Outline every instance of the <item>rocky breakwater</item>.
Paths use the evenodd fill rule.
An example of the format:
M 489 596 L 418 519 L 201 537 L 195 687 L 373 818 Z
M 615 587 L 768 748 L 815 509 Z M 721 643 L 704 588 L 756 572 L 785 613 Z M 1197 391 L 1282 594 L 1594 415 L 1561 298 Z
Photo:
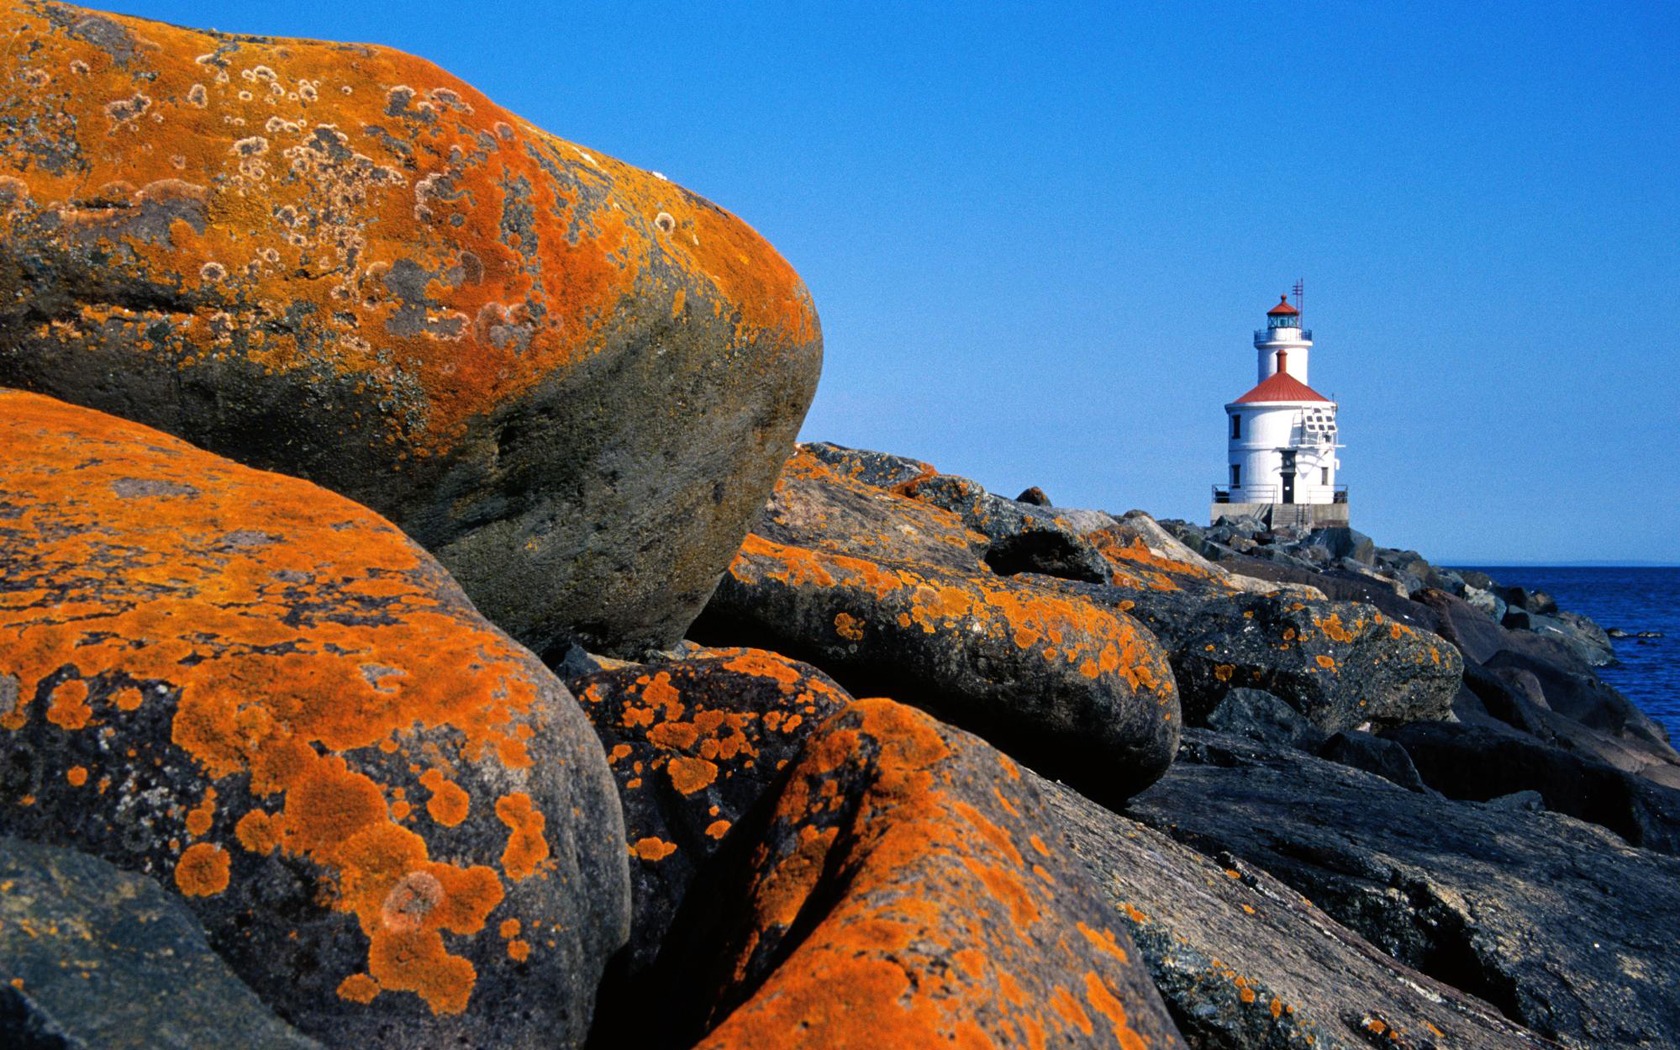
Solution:
M 0 833 L 90 853 L 178 892 L 207 931 L 209 943 L 279 1016 L 328 1046 L 421 1047 L 447 1043 L 533 1048 L 583 1040 L 601 971 L 627 935 L 629 898 L 619 801 L 599 743 L 568 691 L 536 658 L 482 618 L 439 565 L 386 521 L 306 482 L 242 467 L 154 430 L 25 392 L 0 391 L 0 792 Z M 225 1010 L 196 1044 L 239 1035 Z M 7 919 L 47 923 L 46 903 L 32 915 Z M 7 974 L 29 994 L 30 973 Z
M 758 525 L 694 631 L 709 641 L 761 644 L 799 655 L 854 690 L 882 690 L 982 732 L 1001 749 L 1065 785 L 1044 785 L 1037 835 L 1068 840 L 1128 931 L 1179 1029 L 1197 1046 L 1659 1046 L 1680 1032 L 1680 1021 L 1664 994 L 1680 896 L 1668 878 L 1666 796 L 1654 761 L 1666 745 L 1645 735 L 1638 714 L 1603 690 L 1571 646 L 1483 616 L 1506 659 L 1576 661 L 1534 679 L 1560 698 L 1551 709 L 1500 690 L 1503 706 L 1480 698 L 1514 677 L 1437 608 L 1454 579 L 1407 552 L 1370 551 L 1369 572 L 1228 553 L 1180 523 L 1056 507 L 1038 490 L 1011 501 L 912 459 L 812 444 L 791 459 Z M 1010 668 L 973 655 L 995 629 L 973 612 L 926 624 L 886 602 L 904 585 L 932 595 L 948 580 L 1064 600 L 1071 618 L 1117 617 L 1150 640 L 1171 671 L 1185 736 L 1176 761 L 1152 787 L 1106 783 L 1067 763 L 1070 753 L 1001 728 L 983 704 L 948 692 L 966 668 Z M 1008 671 L 992 680 L 1000 704 L 1030 723 L 1050 689 Z M 1521 790 L 1536 774 L 1523 749 L 1539 747 L 1575 763 L 1547 789 Z M 1577 907 L 1557 897 L 1631 886 L 1654 930 L 1617 902 Z M 1651 755 L 1641 775 L 1598 764 L 1584 773 L 1589 744 Z M 1328 550 L 1358 537 L 1331 533 L 1290 540 Z M 1490 714 L 1493 710 L 1551 727 L 1546 740 Z M 918 646 L 884 644 L 896 626 L 921 628 Z M 1453 784 L 1454 776 L 1483 784 L 1480 795 Z M 920 694 L 903 687 L 909 680 L 938 683 Z M 1625 805 L 1615 812 L 1601 803 L 1618 790 Z
M 674 644 L 707 598 L 768 492 L 816 386 L 822 341 L 809 295 L 791 267 L 742 221 L 672 183 L 537 129 L 431 63 L 382 47 L 216 34 L 35 0 L 6 0 L 0 14 L 9 45 L 0 65 L 0 380 L 157 427 L 242 463 L 308 478 L 375 509 L 434 553 L 489 618 L 539 652 L 574 637 L 603 652 Z

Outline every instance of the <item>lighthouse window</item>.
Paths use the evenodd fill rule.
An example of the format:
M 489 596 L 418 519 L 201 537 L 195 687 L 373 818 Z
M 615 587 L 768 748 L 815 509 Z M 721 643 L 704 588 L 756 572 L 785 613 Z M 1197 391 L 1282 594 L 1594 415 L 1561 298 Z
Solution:
M 1321 485 L 1328 486 L 1330 483 L 1330 472 L 1329 467 L 1321 467 Z
M 1233 463 L 1230 467 L 1230 484 L 1232 488 L 1241 488 L 1241 466 Z
M 1241 420 L 1242 418 L 1240 414 L 1233 414 L 1231 417 L 1231 431 L 1230 436 L 1233 440 L 1241 438 Z

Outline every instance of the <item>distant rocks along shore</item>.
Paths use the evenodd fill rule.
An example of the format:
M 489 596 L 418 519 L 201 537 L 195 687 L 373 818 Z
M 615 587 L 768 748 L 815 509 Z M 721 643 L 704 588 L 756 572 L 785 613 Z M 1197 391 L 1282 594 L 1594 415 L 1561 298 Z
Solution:
M 209 33 L 35 0 L 7 0 L 0 72 L 0 897 L 0 1045 L 27 1047 L 1016 1047 L 1670 1047 L 1680 1041 L 1680 760 L 1662 729 L 1598 677 L 1619 637 L 1543 594 L 1441 567 L 1346 528 L 1292 531 L 1234 518 L 1213 527 L 1058 506 L 1036 485 L 1010 500 L 911 457 L 794 441 L 821 368 L 820 324 L 798 274 L 743 222 L 676 185 L 530 126 L 436 66 L 384 48 Z

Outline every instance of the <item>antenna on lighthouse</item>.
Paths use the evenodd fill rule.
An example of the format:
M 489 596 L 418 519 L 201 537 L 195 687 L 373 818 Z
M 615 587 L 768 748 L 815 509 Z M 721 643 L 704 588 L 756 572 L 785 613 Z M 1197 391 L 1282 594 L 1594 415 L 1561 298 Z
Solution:
M 1300 315 L 1300 322 L 1304 327 L 1304 277 L 1297 280 L 1293 288 L 1293 292 L 1296 298 L 1296 306 L 1297 310 Z

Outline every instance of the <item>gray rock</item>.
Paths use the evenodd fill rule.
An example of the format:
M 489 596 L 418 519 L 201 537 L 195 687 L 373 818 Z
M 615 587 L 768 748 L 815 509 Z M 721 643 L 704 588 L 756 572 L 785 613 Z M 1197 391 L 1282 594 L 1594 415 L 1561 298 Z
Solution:
M 1405 747 L 1392 740 L 1357 731 L 1344 731 L 1332 735 L 1319 750 L 1319 756 L 1336 763 L 1372 773 L 1411 791 L 1425 791 L 1425 784 Z
M 1212 857 L 1228 853 L 1273 875 L 1400 961 L 1497 1006 L 1506 1016 L 1570 1047 L 1671 1047 L 1680 1039 L 1680 1001 L 1672 993 L 1680 978 L 1680 858 L 1633 848 L 1607 830 L 1554 813 L 1531 813 L 1408 792 L 1377 777 L 1301 754 L 1199 730 L 1187 730 L 1179 761 L 1159 783 L 1133 800 L 1126 812 Z
M 1347 527 L 1329 527 L 1314 530 L 1307 541 L 1309 545 L 1325 551 L 1331 558 L 1338 559 L 1349 558 L 1363 566 L 1372 566 L 1375 562 L 1375 545 L 1369 536 Z
M 0 837 L 0 1014 L 0 1043 L 15 1050 L 178 1050 L 215 1047 L 231 1050 L 321 1050 L 316 1043 L 279 1020 L 207 945 L 203 930 L 182 901 L 145 876 L 127 873 L 86 854 Z
M 1482 801 L 1524 790 L 1539 791 L 1551 810 L 1604 826 L 1636 846 L 1671 854 L 1680 853 L 1680 792 L 1615 768 L 1606 763 L 1550 745 L 1525 734 L 1489 728 L 1443 723 L 1420 723 L 1387 730 L 1385 743 L 1409 753 L 1412 775 L 1452 798 Z
M 1272 694 L 1261 690 L 1240 687 L 1231 689 L 1207 715 L 1205 721 L 1207 728 L 1281 746 L 1293 747 L 1316 752 L 1326 739 L 1325 734 L 1289 705 Z
M 1278 880 L 1249 863 L 1227 856 L 1208 858 L 1156 830 L 1102 808 L 1061 785 L 1033 778 L 1049 802 L 1048 812 L 1116 909 L 1187 1042 L 1205 1050 L 1312 1047 L 1322 1050 L 1366 1050 L 1375 1041 L 1393 1047 L 1449 1046 L 1473 1050 L 1543 1046 L 1542 1041 L 1485 1003 L 1395 961 Z

